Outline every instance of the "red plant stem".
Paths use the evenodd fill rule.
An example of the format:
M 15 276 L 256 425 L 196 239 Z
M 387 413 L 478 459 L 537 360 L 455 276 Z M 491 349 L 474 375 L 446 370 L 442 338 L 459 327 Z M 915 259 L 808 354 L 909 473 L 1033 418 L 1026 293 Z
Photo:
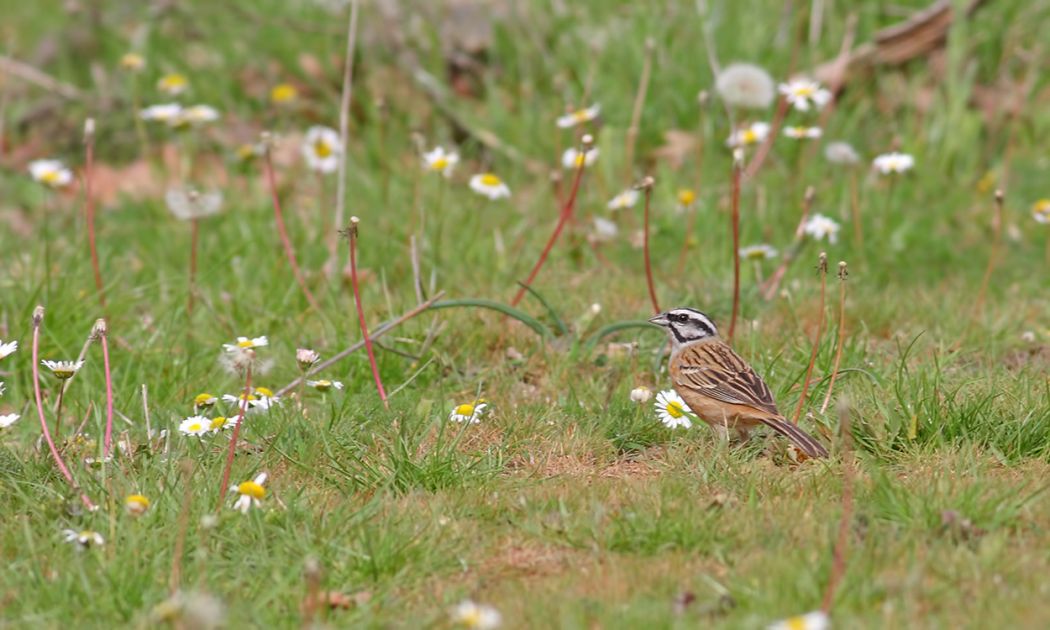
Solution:
M 291 241 L 288 235 L 279 201 L 279 197 L 274 175 L 270 150 L 266 149 L 263 162 L 266 176 L 271 194 L 277 228 L 285 253 L 297 282 L 302 290 L 312 308 L 317 312 L 321 310 L 313 295 L 310 291 L 300 270 Z
M 559 216 L 558 222 L 535 265 L 511 302 L 511 306 L 516 306 L 523 298 L 526 292 L 538 274 L 568 220 L 572 215 L 580 184 L 585 168 L 584 160 L 581 159 L 577 169 L 570 195 L 564 204 Z
M 191 244 L 189 268 L 189 288 L 187 302 L 187 316 L 192 315 L 195 302 L 195 279 L 197 271 L 197 266 L 199 235 L 199 220 L 195 218 L 191 222 Z
M 804 231 L 815 193 L 813 187 L 809 186 L 805 191 L 801 218 L 796 228 L 793 247 L 785 253 L 781 264 L 767 280 L 761 289 L 764 299 L 769 300 L 774 296 L 788 268 L 795 258 L 804 241 L 805 235 Z
M 92 190 L 93 176 L 94 137 L 93 121 L 88 123 L 92 129 L 85 134 L 86 154 L 84 176 L 85 198 L 85 210 L 90 254 L 95 283 L 100 302 L 101 309 L 105 310 L 106 302 L 96 242 L 95 221 L 95 205 Z
M 813 344 L 811 354 L 798 404 L 793 415 L 792 422 L 797 425 L 806 400 L 815 362 L 819 349 L 823 330 L 826 293 L 827 255 L 821 252 L 818 270 L 821 276 L 821 288 L 820 305 L 816 335 Z
M 848 276 L 847 265 L 845 261 L 840 261 L 838 275 L 840 281 L 839 302 L 839 325 L 837 345 L 835 357 L 833 362 L 831 375 L 827 392 L 820 411 L 823 414 L 826 410 L 830 402 L 839 371 L 840 362 L 844 345 L 845 333 L 845 312 L 846 280 Z
M 220 494 L 216 512 L 221 511 L 229 488 L 229 481 L 237 443 L 242 422 L 249 404 L 248 399 L 251 393 L 251 383 L 252 375 L 251 364 L 249 361 L 246 371 L 246 375 L 245 388 L 241 398 L 238 402 L 239 410 L 238 416 L 231 435 L 231 439 L 225 464 L 220 489 Z
M 740 287 L 740 257 L 739 252 L 740 196 L 742 164 L 740 160 L 734 159 L 732 174 L 732 197 L 731 220 L 733 266 L 734 270 L 732 311 L 727 341 L 731 344 L 734 338 L 739 309 Z
M 347 230 L 347 237 L 349 242 L 351 271 L 351 280 L 359 324 L 378 394 L 386 409 L 390 409 L 386 393 L 382 383 L 375 357 L 372 341 L 369 335 L 364 315 L 358 279 L 356 260 L 358 228 L 358 221 L 356 217 L 352 217 L 350 226 Z
M 755 176 L 770 152 L 773 142 L 778 136 L 788 108 L 788 103 L 785 97 L 778 98 L 777 108 L 774 115 L 769 134 L 756 151 L 744 174 L 744 179 L 749 180 Z
M 103 360 L 106 391 L 106 422 L 104 438 L 104 457 L 108 458 L 111 454 L 112 450 L 112 436 L 114 409 L 114 403 L 113 388 L 107 338 L 106 321 L 100 319 L 96 325 L 103 354 Z
M 84 492 L 80 489 L 62 458 L 49 431 L 44 414 L 39 374 L 39 339 L 44 310 L 42 306 L 37 306 L 33 314 L 32 369 L 32 374 L 36 407 L 41 425 L 43 435 L 48 445 L 52 457 L 61 473 L 73 489 L 80 493 L 80 499 L 87 509 L 93 511 L 97 508 Z
M 655 290 L 651 264 L 650 245 L 650 211 L 652 186 L 648 184 L 645 188 L 645 199 L 643 219 L 643 233 L 644 245 L 643 250 L 644 262 L 648 291 L 651 303 L 655 314 L 659 314 L 661 312 Z

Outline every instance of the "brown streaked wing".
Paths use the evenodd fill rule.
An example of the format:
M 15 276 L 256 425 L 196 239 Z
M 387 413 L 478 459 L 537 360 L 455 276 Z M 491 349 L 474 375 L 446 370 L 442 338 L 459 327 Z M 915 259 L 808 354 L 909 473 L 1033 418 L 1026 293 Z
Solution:
M 677 384 L 694 390 L 699 394 L 727 403 L 744 405 L 776 415 L 780 415 L 768 386 L 739 355 L 728 346 L 722 343 L 700 343 L 683 349 L 677 359 L 679 364 Z

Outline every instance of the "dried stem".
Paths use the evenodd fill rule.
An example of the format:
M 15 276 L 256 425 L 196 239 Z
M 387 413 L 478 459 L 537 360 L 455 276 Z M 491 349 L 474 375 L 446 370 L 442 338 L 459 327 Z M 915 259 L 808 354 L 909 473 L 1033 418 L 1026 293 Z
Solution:
M 199 219 L 195 218 L 191 220 L 191 242 L 189 266 L 189 281 L 187 301 L 187 317 L 192 315 L 195 302 L 195 280 L 197 269 L 198 250 L 199 238 Z
M 740 245 L 739 240 L 740 224 L 740 193 L 743 162 L 743 153 L 742 149 L 737 149 L 734 154 L 732 173 L 731 231 L 732 237 L 732 250 L 734 274 L 733 279 L 733 298 L 730 325 L 728 336 L 729 343 L 733 342 L 739 310 L 740 286 Z
M 62 458 L 49 431 L 44 414 L 39 372 L 40 361 L 39 356 L 39 343 L 40 331 L 45 309 L 41 306 L 37 306 L 33 313 L 32 367 L 32 373 L 35 401 L 43 435 L 49 447 L 53 460 L 63 476 L 74 490 L 78 492 L 81 500 L 87 509 L 93 511 L 97 508 L 84 492 L 80 489 Z
M 347 46 L 344 61 L 344 69 L 340 108 L 340 138 L 343 149 L 338 156 L 335 225 L 339 226 L 344 225 L 346 186 L 346 173 L 345 162 L 348 145 L 350 109 L 353 90 L 354 62 L 354 54 L 356 47 L 358 24 L 359 0 L 351 0 L 351 8 L 347 30 Z M 333 231 L 329 239 L 328 248 L 329 258 L 327 267 L 334 272 L 337 267 L 337 234 Z
M 858 176 L 858 172 L 856 168 L 850 168 L 850 180 L 849 185 L 851 212 L 854 228 L 854 244 L 858 252 L 862 250 L 864 241 L 861 221 Z
M 267 142 L 263 158 L 264 169 L 271 194 L 274 211 L 276 225 L 285 253 L 297 282 L 302 290 L 312 308 L 320 314 L 321 309 L 308 287 L 297 262 L 294 250 L 285 226 L 275 179 L 270 148 Z
M 792 422 L 797 425 L 805 403 L 813 372 L 814 366 L 819 349 L 823 332 L 826 297 L 827 255 L 823 251 L 819 257 L 818 269 L 821 279 L 821 289 L 820 304 L 817 329 L 812 348 L 811 354 L 798 404 L 793 415 Z
M 96 288 L 100 303 L 100 307 L 104 310 L 106 305 L 106 301 L 99 261 L 96 242 L 95 219 L 95 204 L 93 194 L 93 176 L 94 154 L 95 124 L 94 120 L 89 118 L 85 124 L 85 133 L 84 137 L 86 154 L 84 172 L 85 212 L 91 261 Z
M 525 281 L 521 286 L 511 302 L 511 306 L 516 306 L 522 299 L 541 269 L 557 239 L 572 215 L 583 174 L 586 169 L 584 155 L 590 148 L 593 139 L 585 135 L 583 139 L 579 163 L 577 167 L 571 191 L 562 208 L 556 226 L 533 268 Z
M 820 410 L 822 414 L 826 411 L 832 396 L 833 390 L 838 376 L 845 337 L 845 314 L 846 280 L 848 276 L 847 265 L 845 261 L 840 261 L 838 265 L 838 277 L 840 281 L 839 289 L 839 311 L 838 336 L 836 352 L 833 363 L 831 375 L 826 395 Z
M 998 259 L 1001 242 L 1003 219 L 1003 208 L 1004 194 L 1002 190 L 995 190 L 995 213 L 993 217 L 993 233 L 992 248 L 977 296 L 974 303 L 973 319 L 976 320 L 981 314 L 990 280 Z
M 148 401 L 148 391 L 147 386 L 144 382 L 141 386 L 141 393 L 145 423 L 147 432 L 147 448 L 151 454 L 152 452 L 152 432 Z
M 785 97 L 779 97 L 777 105 L 768 136 L 755 152 L 754 156 L 749 163 L 747 168 L 743 175 L 744 180 L 749 180 L 753 178 L 761 167 L 771 150 L 773 143 L 778 136 L 788 109 L 788 103 Z
M 104 373 L 106 392 L 106 421 L 104 437 L 104 458 L 108 458 L 112 451 L 112 437 L 114 406 L 113 386 L 107 338 L 107 326 L 104 319 L 98 319 L 95 325 L 94 332 L 102 347 Z
M 386 393 L 382 383 L 375 357 L 372 340 L 369 335 L 363 309 L 358 278 L 356 260 L 359 218 L 351 217 L 349 226 L 344 233 L 349 243 L 351 272 L 351 280 L 359 324 L 378 394 L 385 408 L 390 409 Z
M 648 291 L 654 314 L 658 314 L 662 311 L 659 306 L 654 284 L 652 271 L 650 249 L 650 219 L 651 197 L 654 180 L 652 177 L 646 177 L 637 187 L 643 189 L 645 197 L 643 219 L 643 250 L 644 264 Z
M 794 242 L 791 248 L 787 250 L 780 265 L 769 278 L 761 289 L 764 299 L 769 300 L 775 295 L 788 268 L 794 261 L 804 242 L 805 235 L 804 230 L 815 194 L 813 186 L 808 186 L 804 194 L 802 214 L 794 235 Z
M 631 119 L 627 134 L 625 152 L 625 163 L 626 179 L 630 180 L 632 171 L 634 153 L 648 87 L 650 81 L 655 41 L 650 37 L 645 39 L 643 65 L 635 97 Z
M 219 499 L 216 511 L 221 511 L 229 486 L 229 481 L 241 425 L 249 404 L 248 400 L 251 393 L 252 367 L 253 362 L 249 361 L 246 368 L 245 386 L 242 397 L 238 402 L 239 413 L 232 432 L 220 488 Z M 255 353 L 252 349 L 246 351 Z
M 828 583 L 820 609 L 826 614 L 830 612 L 836 590 L 845 572 L 850 528 L 853 511 L 854 460 L 852 448 L 850 420 L 850 405 L 843 401 L 839 407 L 843 487 L 841 500 L 842 510 L 838 526 L 837 536 L 833 552 L 833 561 Z

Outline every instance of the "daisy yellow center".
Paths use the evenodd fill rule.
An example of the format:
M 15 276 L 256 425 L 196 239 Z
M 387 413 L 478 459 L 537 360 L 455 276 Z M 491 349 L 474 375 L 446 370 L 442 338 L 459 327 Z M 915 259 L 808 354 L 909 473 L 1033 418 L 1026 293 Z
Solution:
M 245 161 L 252 159 L 255 155 L 255 148 L 249 144 L 245 144 L 240 146 L 237 150 L 237 155 L 240 160 Z
M 237 346 L 241 348 L 250 348 L 254 347 L 253 340 L 246 339 L 238 342 Z
M 680 204 L 686 206 L 691 204 L 696 200 L 696 195 L 694 191 L 688 189 L 684 189 L 678 192 L 678 200 Z
M 328 143 L 323 140 L 317 140 L 314 145 L 315 154 L 320 158 L 326 158 L 331 156 L 333 152 L 331 147 Z
M 274 392 L 268 388 L 264 387 L 258 387 L 254 389 L 258 395 L 266 397 L 274 397 Z
M 316 381 L 315 386 L 318 389 L 329 389 L 332 385 L 332 381 L 325 379 Z
M 461 623 L 468 628 L 475 628 L 480 626 L 481 622 L 481 614 L 479 609 L 473 609 L 461 616 Z
M 475 411 L 475 406 L 471 404 L 461 404 L 455 408 L 455 414 L 463 416 L 472 416 Z
M 194 402 L 195 406 L 206 406 L 212 404 L 216 398 L 214 396 L 208 393 L 203 393 L 198 395 L 194 398 Z
M 766 256 L 766 252 L 762 250 L 755 250 L 747 253 L 747 258 L 753 260 L 763 260 Z
M 149 499 L 145 496 L 136 494 L 137 495 L 130 495 L 125 499 L 125 503 L 130 506 L 137 507 L 144 509 L 149 507 L 150 503 Z
M 253 481 L 244 481 L 238 487 L 238 492 L 242 495 L 246 495 L 258 500 L 264 498 L 266 491 L 261 485 Z
M 677 419 L 683 417 L 685 414 L 682 404 L 676 401 L 669 401 L 666 406 L 666 410 L 668 414 L 673 418 Z
M 807 626 L 806 621 L 803 617 L 795 617 L 786 621 L 785 625 L 788 630 L 806 630 Z
M 95 535 L 94 531 L 88 530 L 84 530 L 80 532 L 79 536 L 82 541 L 91 541 Z
M 574 163 L 576 167 L 584 166 L 586 158 L 586 153 L 581 153 L 576 156 Z
M 486 173 L 481 176 L 480 181 L 484 186 L 493 187 L 499 186 L 502 183 L 499 177 L 495 175 L 490 173 Z
M 245 395 L 243 393 L 239 395 L 239 399 L 241 400 L 245 400 L 252 401 L 257 400 L 257 397 L 253 394 L 249 394 Z
M 67 368 L 56 368 L 52 371 L 56 377 L 62 379 L 66 379 L 70 378 L 74 375 L 75 371 L 71 369 Z
M 202 430 L 203 426 L 200 422 L 195 422 L 188 425 L 187 430 L 189 432 L 197 432 Z
M 432 160 L 431 166 L 433 170 L 442 171 L 448 167 L 449 163 L 448 159 L 443 157 L 439 157 Z
M 590 117 L 590 113 L 586 110 L 576 110 L 572 115 L 574 121 L 578 123 L 587 122 Z
M 744 144 L 752 144 L 758 142 L 758 134 L 752 129 L 745 129 L 741 137 Z
M 168 75 L 161 79 L 161 86 L 166 89 L 179 89 L 185 87 L 187 84 L 187 79 L 183 75 L 177 74 L 171 74 L 173 75 Z
M 134 53 L 128 53 L 123 56 L 121 60 L 121 65 L 126 68 L 136 70 L 142 68 L 145 62 L 143 57 Z
M 220 416 L 211 420 L 210 429 L 217 430 L 223 428 L 227 422 L 227 418 Z
M 52 185 L 57 183 L 59 179 L 59 175 L 58 171 L 50 170 L 43 172 L 40 176 L 40 181 L 46 184 Z
M 272 89 L 271 94 L 271 100 L 277 103 L 287 103 L 297 98 L 298 94 L 297 89 L 293 86 L 289 84 L 279 84 Z
M 814 88 L 810 86 L 800 86 L 795 88 L 795 94 L 800 97 L 807 97 L 812 96 L 815 92 Z

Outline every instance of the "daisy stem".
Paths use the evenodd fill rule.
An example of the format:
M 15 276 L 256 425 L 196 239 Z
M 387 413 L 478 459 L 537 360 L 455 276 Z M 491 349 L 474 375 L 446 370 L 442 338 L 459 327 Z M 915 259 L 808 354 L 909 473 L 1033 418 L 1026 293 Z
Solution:
M 85 165 L 84 169 L 85 211 L 91 262 L 101 309 L 105 310 L 106 302 L 96 243 L 95 218 L 95 205 L 92 193 L 94 154 L 94 121 L 89 119 L 85 126 Z
M 351 217 L 350 224 L 345 233 L 349 243 L 352 286 L 359 323 L 375 384 L 380 398 L 385 408 L 390 409 L 386 393 L 382 383 L 375 357 L 372 340 L 368 333 L 367 325 L 364 316 L 357 271 L 356 259 L 358 232 L 358 217 Z
M 114 409 L 113 398 L 113 387 L 107 337 L 107 326 L 104 319 L 100 319 L 96 322 L 95 329 L 102 348 L 104 373 L 106 390 L 106 421 L 104 437 L 104 449 L 103 454 L 104 458 L 110 457 L 112 450 L 112 436 Z
M 643 254 L 647 285 L 649 295 L 654 314 L 658 314 L 662 311 L 659 306 L 654 284 L 652 271 L 650 249 L 650 213 L 652 186 L 649 185 L 645 187 L 645 198 L 643 216 Z
M 274 173 L 270 148 L 266 146 L 263 159 L 264 169 L 272 200 L 276 225 L 284 250 L 296 280 L 312 308 L 320 314 L 321 309 L 309 289 L 298 265 L 293 247 L 287 232 L 279 199 Z
M 740 289 L 740 246 L 739 242 L 740 220 L 740 194 L 742 170 L 742 160 L 735 157 L 733 162 L 732 173 L 731 231 L 732 235 L 733 275 L 733 298 L 730 325 L 728 335 L 728 341 L 731 345 L 734 338 L 739 309 Z
M 220 494 L 216 512 L 221 511 L 229 486 L 229 481 L 241 425 L 248 406 L 248 400 L 251 393 L 252 366 L 250 361 L 246 368 L 246 372 L 245 387 L 242 395 L 238 403 L 239 412 L 231 434 L 231 438 L 223 473 L 220 489 Z
M 35 402 L 43 434 L 56 465 L 71 487 L 80 494 L 80 499 L 87 509 L 94 511 L 96 507 L 85 493 L 81 491 L 63 460 L 50 433 L 44 415 L 39 373 L 39 344 L 40 330 L 44 314 L 44 306 L 38 306 L 34 309 L 33 318 L 32 365 L 32 374 L 34 389 Z
M 827 257 L 826 253 L 822 252 L 819 257 L 818 269 L 821 279 L 821 289 L 819 311 L 817 329 L 812 348 L 811 354 L 798 403 L 792 418 L 792 422 L 797 425 L 806 400 L 817 355 L 819 351 L 823 329 L 826 295 Z
M 192 314 L 195 303 L 195 280 L 197 269 L 198 248 L 199 240 L 199 219 L 195 218 L 191 220 L 191 239 L 187 304 L 187 317 L 189 318 Z
M 61 387 L 60 386 L 57 401 L 54 439 L 58 442 L 62 441 L 60 435 L 62 419 L 62 411 L 65 388 Z
M 551 250 L 572 214 L 582 178 L 586 166 L 584 159 L 579 159 L 571 191 L 561 210 L 558 222 L 535 265 L 511 302 L 511 306 L 517 306 L 536 277 L 546 260 Z M 585 147 L 581 151 L 582 156 L 589 147 Z
M 846 261 L 839 261 L 838 277 L 840 281 L 839 300 L 839 313 L 838 336 L 836 352 L 832 368 L 831 375 L 826 395 L 820 410 L 821 414 L 825 412 L 829 404 L 838 374 L 844 344 L 845 334 L 845 310 L 846 282 L 848 274 Z

